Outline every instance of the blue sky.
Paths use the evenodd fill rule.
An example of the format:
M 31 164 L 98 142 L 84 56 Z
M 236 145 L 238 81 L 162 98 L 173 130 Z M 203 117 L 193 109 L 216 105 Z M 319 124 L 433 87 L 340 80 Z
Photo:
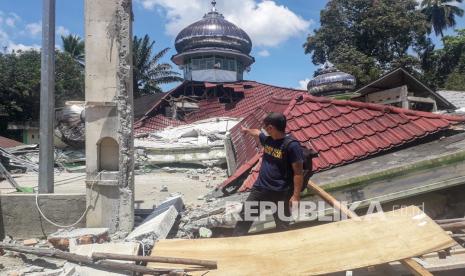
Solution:
M 251 0 L 218 0 L 218 10 L 224 14 L 227 19 L 235 23 L 247 31 L 253 40 L 254 46 L 252 54 L 257 59 L 251 70 L 244 78 L 286 87 L 298 87 L 307 79 L 311 78 L 316 68 L 310 61 L 310 56 L 304 54 L 302 46 L 307 36 L 314 28 L 318 27 L 320 10 L 325 6 L 327 0 L 277 0 L 273 1 Z M 201 18 L 204 13 L 210 9 L 210 0 L 134 0 L 134 34 L 140 36 L 147 34 L 156 41 L 155 48 L 159 50 L 165 47 L 171 47 L 172 51 L 165 56 L 165 61 L 170 62 L 169 58 L 174 54 L 174 38 L 178 31 L 189 24 Z M 22 49 L 30 47 L 40 47 L 41 41 L 41 0 L 0 0 L 0 46 L 12 49 Z M 57 0 L 57 14 L 56 18 L 57 32 L 57 46 L 61 45 L 60 34 L 76 34 L 83 37 L 84 33 L 84 1 L 68 0 Z M 465 18 L 460 18 L 458 22 L 458 28 L 465 28 Z

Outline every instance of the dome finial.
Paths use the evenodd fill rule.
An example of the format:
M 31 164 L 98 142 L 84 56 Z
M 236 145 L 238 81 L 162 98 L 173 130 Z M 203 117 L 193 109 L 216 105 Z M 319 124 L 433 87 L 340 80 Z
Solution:
M 216 4 L 217 4 L 216 0 L 212 0 L 211 5 L 212 3 L 212 12 L 216 12 L 217 11 L 216 8 Z

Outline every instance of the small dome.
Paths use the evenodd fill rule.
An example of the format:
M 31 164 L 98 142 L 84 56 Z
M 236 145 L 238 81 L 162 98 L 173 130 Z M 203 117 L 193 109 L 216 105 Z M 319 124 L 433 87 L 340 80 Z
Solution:
M 206 48 L 218 48 L 236 51 L 246 55 L 249 55 L 252 49 L 252 41 L 245 31 L 225 19 L 223 15 L 217 12 L 215 7 L 213 5 L 213 9 L 200 20 L 188 26 L 179 33 L 175 40 L 175 47 L 178 53 L 182 53 L 191 50 Z
M 336 68 L 331 62 L 327 62 L 316 72 L 316 77 L 309 82 L 307 87 L 309 92 L 313 95 L 321 96 L 334 94 L 346 92 L 355 89 L 356 85 L 356 78 L 349 74 L 341 71 Z

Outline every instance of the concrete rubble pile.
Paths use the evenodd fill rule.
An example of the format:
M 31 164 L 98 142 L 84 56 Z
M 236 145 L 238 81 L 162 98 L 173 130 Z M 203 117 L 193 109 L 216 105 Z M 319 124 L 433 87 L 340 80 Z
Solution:
M 240 120 L 236 118 L 226 118 L 220 117 L 200 121 L 187 125 L 180 126 L 157 131 L 135 139 L 135 145 L 138 157 L 137 160 L 143 160 L 147 165 L 158 166 L 164 166 L 172 164 L 183 165 L 219 166 L 226 164 L 226 158 L 224 140 L 228 131 L 236 125 Z
M 6 149 L 0 148 L 0 161 L 8 171 L 13 172 L 38 172 L 38 145 L 30 145 L 26 146 L 21 146 L 13 148 Z
M 0 148 L 0 161 L 10 173 L 15 173 L 38 172 L 39 168 L 39 145 L 26 145 L 13 148 L 5 149 Z M 85 171 L 85 155 L 83 150 L 76 150 L 68 148 L 64 149 L 55 148 L 55 163 L 57 171 L 77 172 L 81 172 Z
M 237 194 L 223 198 L 207 198 L 203 204 L 199 204 L 195 206 L 187 206 L 181 217 L 177 233 L 176 234 L 176 238 L 197 238 L 201 237 L 201 233 L 205 228 L 210 230 L 215 229 L 225 230 L 234 228 L 237 221 L 236 219 L 242 207 L 242 203 L 248 195 L 248 193 Z M 216 235 L 221 235 L 221 231 L 217 231 Z

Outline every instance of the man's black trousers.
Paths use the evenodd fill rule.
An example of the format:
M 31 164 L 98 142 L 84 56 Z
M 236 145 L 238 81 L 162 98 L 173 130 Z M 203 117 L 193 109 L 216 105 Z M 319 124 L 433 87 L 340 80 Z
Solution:
M 245 206 L 248 202 L 269 202 L 275 204 L 275 206 L 284 206 L 284 211 L 280 211 L 288 218 L 291 216 L 290 207 L 289 201 L 292 195 L 292 190 L 279 192 L 274 191 L 260 188 L 253 187 L 249 195 L 244 204 L 240 213 L 241 221 L 238 221 L 234 230 L 233 235 L 238 236 L 246 235 L 250 229 L 255 219 L 250 220 L 245 220 L 246 217 L 245 214 L 246 209 Z M 279 211 L 275 211 L 273 215 L 276 225 L 277 231 L 283 231 L 288 229 L 289 225 L 289 221 L 281 220 L 278 216 Z M 258 218 L 262 210 L 260 210 L 259 206 L 251 205 L 252 207 L 249 208 L 254 210 L 253 215 L 254 219 Z M 277 203 L 282 202 L 281 205 Z

